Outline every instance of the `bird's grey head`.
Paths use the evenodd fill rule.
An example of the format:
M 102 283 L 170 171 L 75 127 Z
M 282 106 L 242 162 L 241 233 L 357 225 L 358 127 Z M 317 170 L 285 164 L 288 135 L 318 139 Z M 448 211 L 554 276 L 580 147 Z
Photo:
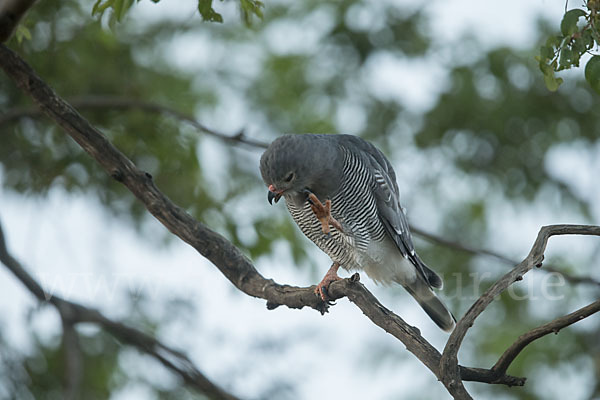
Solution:
M 329 197 L 335 189 L 341 175 L 339 151 L 332 135 L 325 135 L 297 134 L 299 135 L 287 135 L 280 137 L 273 142 L 262 155 L 260 162 L 260 169 L 263 180 L 269 188 L 269 201 L 278 201 L 283 194 L 288 199 L 305 198 L 306 189 L 320 196 Z

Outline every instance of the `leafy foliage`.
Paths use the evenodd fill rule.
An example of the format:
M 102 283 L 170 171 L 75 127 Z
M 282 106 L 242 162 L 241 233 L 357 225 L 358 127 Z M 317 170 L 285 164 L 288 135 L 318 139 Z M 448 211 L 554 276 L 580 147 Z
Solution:
M 205 21 L 216 22 L 222 23 L 223 19 L 221 15 L 214 10 L 212 6 L 212 0 L 199 0 L 198 5 L 198 10 L 200 14 Z
M 109 10 L 111 10 L 110 18 L 110 22 L 113 27 L 115 22 L 121 22 L 134 4 L 141 0 L 96 0 L 92 10 L 92 16 L 101 17 Z M 264 8 L 264 3 L 258 0 L 239 0 L 239 5 L 241 13 L 242 19 L 247 25 L 251 25 L 253 17 L 263 18 L 262 8 Z M 223 19 L 222 15 L 213 8 L 213 0 L 198 0 L 197 10 L 204 21 L 222 23 Z M 150 0 L 157 4 L 160 0 Z
M 65 369 L 64 356 L 64 346 L 60 337 L 46 338 L 42 339 L 34 334 L 31 338 L 34 344 L 33 351 L 25 354 L 6 351 L 3 355 L 0 367 L 7 382 L 3 382 L 4 389 L 10 391 L 19 398 L 36 398 L 61 397 L 63 382 L 62 373 Z M 127 383 L 126 378 L 127 374 L 119 365 L 119 344 L 108 334 L 98 331 L 91 334 L 79 334 L 79 344 L 81 348 L 82 360 L 83 365 L 94 368 L 83 368 L 81 397 L 89 399 L 102 399 L 110 397 L 111 392 L 117 391 Z M 0 390 L 3 395 L 7 393 Z
M 565 89 L 564 96 L 549 95 L 540 84 L 529 79 L 536 71 L 526 55 L 519 55 L 506 48 L 493 50 L 471 64 L 456 66 L 451 70 L 452 84 L 440 97 L 438 103 L 425 116 L 423 124 L 415 138 L 418 145 L 423 148 L 436 147 L 447 143 L 447 150 L 455 160 L 455 165 L 472 176 L 483 175 L 486 181 L 499 184 L 505 195 L 511 198 L 524 198 L 533 201 L 543 188 L 552 185 L 565 201 L 569 201 L 587 214 L 589 205 L 565 185 L 563 181 L 554 177 L 542 167 L 547 153 L 553 146 L 578 139 L 593 141 L 597 139 L 595 128 L 600 121 L 600 113 L 590 105 L 585 106 L 571 99 L 592 96 L 588 89 L 581 84 Z M 495 91 L 490 96 L 489 90 Z
M 544 76 L 544 82 L 549 90 L 556 91 L 564 79 L 555 77 L 555 72 L 557 72 L 579 66 L 581 57 L 600 44 L 600 0 L 589 0 L 586 4 L 586 9 L 571 9 L 565 13 L 560 25 L 561 35 L 552 36 L 547 39 L 545 44 L 540 47 L 540 55 L 535 58 L 539 61 L 539 66 Z M 587 62 L 585 76 L 591 87 L 600 94 L 599 84 L 600 80 L 600 72 L 594 67 L 598 56 L 594 56 Z
M 101 16 L 107 9 L 111 8 L 113 11 L 113 16 L 119 23 L 133 5 L 134 1 L 132 0 L 97 0 L 92 9 L 92 16 Z

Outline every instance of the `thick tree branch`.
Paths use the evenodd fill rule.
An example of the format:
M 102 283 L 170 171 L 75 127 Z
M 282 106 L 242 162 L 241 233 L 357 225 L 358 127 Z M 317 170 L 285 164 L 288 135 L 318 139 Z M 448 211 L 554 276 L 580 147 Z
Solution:
M 492 367 L 492 371 L 496 372 L 499 376 L 503 376 L 512 362 L 524 348 L 532 342 L 548 334 L 553 333 L 557 334 L 563 328 L 579 321 L 599 311 L 600 311 L 600 299 L 587 306 L 567 315 L 558 318 L 550 322 L 540 326 L 520 336 L 502 355 L 496 364 Z
M 228 135 L 210 128 L 203 124 L 193 117 L 177 110 L 157 103 L 142 100 L 109 96 L 86 96 L 74 98 L 69 100 L 69 104 L 75 108 L 81 110 L 95 110 L 99 109 L 122 110 L 126 110 L 135 109 L 151 113 L 159 113 L 187 123 L 196 129 L 212 136 L 228 142 L 234 142 L 258 148 L 265 149 L 268 145 L 263 142 L 249 138 L 245 135 L 243 130 L 234 135 Z M 39 108 L 29 107 L 19 107 L 10 109 L 0 115 L 0 126 L 16 121 L 22 118 L 38 118 L 44 115 Z
M 82 364 L 77 335 L 73 325 L 80 323 L 96 323 L 120 340 L 155 358 L 168 368 L 183 378 L 188 385 L 207 395 L 211 399 L 233 400 L 237 398 L 218 387 L 202 374 L 184 354 L 165 345 L 153 337 L 133 328 L 107 318 L 98 310 L 80 305 L 46 293 L 41 286 L 8 251 L 2 228 L 0 224 L 0 262 L 4 264 L 25 286 L 40 302 L 52 304 L 59 312 L 63 325 L 63 341 L 65 348 L 67 375 L 66 374 L 65 398 L 80 398 L 79 393 L 80 376 Z
M 457 356 L 458 351 L 468 330 L 473 324 L 475 320 L 487 307 L 494 299 L 515 282 L 521 280 L 524 274 L 536 266 L 541 267 L 548 239 L 552 236 L 559 235 L 591 235 L 600 236 L 600 227 L 585 225 L 553 225 L 542 227 L 530 252 L 524 260 L 490 287 L 471 307 L 463 317 L 459 320 L 444 349 L 440 363 L 440 371 L 443 382 L 450 392 L 455 398 L 466 399 L 471 398 L 462 384 Z

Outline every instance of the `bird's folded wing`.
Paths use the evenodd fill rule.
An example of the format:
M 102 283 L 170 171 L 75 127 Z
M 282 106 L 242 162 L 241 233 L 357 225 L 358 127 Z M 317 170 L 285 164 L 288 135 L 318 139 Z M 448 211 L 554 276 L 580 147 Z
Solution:
M 394 170 L 389 162 L 379 150 L 368 142 L 363 141 L 354 143 L 361 154 L 361 158 L 367 165 L 373 176 L 376 185 L 374 193 L 379 216 L 388 234 L 394 241 L 401 254 L 411 262 L 422 277 L 431 285 L 435 287 L 442 286 L 437 281 L 440 277 L 436 277 L 436 282 L 431 282 L 429 270 L 427 266 L 422 262 L 416 254 L 412 240 L 407 218 L 400 204 L 399 197 L 399 191 Z

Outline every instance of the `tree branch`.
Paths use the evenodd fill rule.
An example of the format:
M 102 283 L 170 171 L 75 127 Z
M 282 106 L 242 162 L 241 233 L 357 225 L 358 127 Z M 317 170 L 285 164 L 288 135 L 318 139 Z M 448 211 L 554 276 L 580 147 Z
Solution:
M 492 367 L 492 371 L 496 372 L 500 376 L 504 375 L 510 365 L 513 361 L 524 348 L 532 342 L 550 333 L 557 333 L 563 328 L 579 321 L 599 311 L 600 311 L 600 299 L 587 306 L 567 315 L 558 318 L 550 322 L 540 326 L 520 336 L 502 355 L 496 364 Z
M 116 337 L 124 342 L 153 357 L 184 379 L 187 384 L 208 396 L 212 399 L 235 400 L 236 397 L 224 391 L 205 377 L 184 354 L 165 345 L 153 337 L 133 328 L 105 317 L 100 311 L 45 293 L 41 286 L 8 251 L 2 227 L 0 224 L 0 260 L 25 286 L 40 302 L 52 304 L 60 314 L 63 325 L 63 341 L 65 348 L 66 379 L 65 384 L 65 398 L 79 398 L 79 389 L 82 367 L 81 354 L 79 348 L 77 334 L 73 325 L 80 323 L 94 323 L 99 325 Z
M 535 266 L 541 267 L 548 239 L 555 235 L 568 235 L 572 234 L 600 236 L 600 227 L 585 225 L 552 225 L 541 228 L 530 252 L 524 260 L 495 283 L 487 290 L 481 296 L 458 322 L 454 330 L 451 334 L 444 349 L 440 363 L 440 370 L 443 382 L 450 392 L 455 398 L 466 399 L 471 398 L 464 386 L 460 377 L 460 370 L 458 364 L 457 353 L 468 330 L 473 324 L 475 320 L 487 307 L 495 297 L 499 295 L 513 283 L 522 279 L 523 275 Z
M 472 247 L 456 241 L 449 240 L 440 236 L 433 234 L 422 229 L 411 225 L 410 227 L 411 232 L 431 242 L 450 248 L 470 254 L 478 256 L 484 256 L 494 258 L 508 265 L 516 265 L 520 263 L 518 261 L 507 257 L 499 253 L 490 250 Z M 556 273 L 560 274 L 568 281 L 573 284 L 577 284 L 581 283 L 594 285 L 600 287 L 600 281 L 594 279 L 588 276 L 575 276 L 562 271 L 556 267 L 549 265 L 544 265 L 544 271 Z
M 403 319 L 381 304 L 359 281 L 358 273 L 355 273 L 352 277 L 334 282 L 330 286 L 328 292 L 334 300 L 345 296 L 352 302 L 375 324 L 402 342 L 408 350 L 412 353 L 432 371 L 437 378 L 441 380 L 439 366 L 441 355 L 429 342 L 422 337 L 418 329 L 406 323 Z M 459 366 L 461 379 L 468 381 L 474 381 L 493 384 L 501 384 L 509 386 L 524 386 L 526 379 L 507 375 L 497 376 L 492 370 Z
M 266 143 L 250 138 L 245 135 L 243 130 L 234 135 L 228 135 L 210 128 L 200 122 L 190 115 L 181 112 L 175 109 L 149 101 L 111 96 L 84 96 L 75 98 L 69 100 L 69 104 L 77 109 L 84 110 L 110 109 L 115 110 L 124 110 L 135 109 L 151 113 L 159 113 L 187 123 L 196 129 L 212 136 L 228 142 L 232 142 L 239 143 L 253 147 L 265 149 L 269 146 Z M 39 108 L 27 107 L 17 107 L 8 110 L 0 115 L 0 126 L 16 121 L 23 118 L 38 118 L 44 115 Z
M 61 313 L 61 318 L 63 331 L 62 340 L 65 361 L 64 386 L 64 400 L 76 400 L 81 398 L 81 385 L 83 374 L 84 365 L 78 335 L 73 322 L 65 319 Z

